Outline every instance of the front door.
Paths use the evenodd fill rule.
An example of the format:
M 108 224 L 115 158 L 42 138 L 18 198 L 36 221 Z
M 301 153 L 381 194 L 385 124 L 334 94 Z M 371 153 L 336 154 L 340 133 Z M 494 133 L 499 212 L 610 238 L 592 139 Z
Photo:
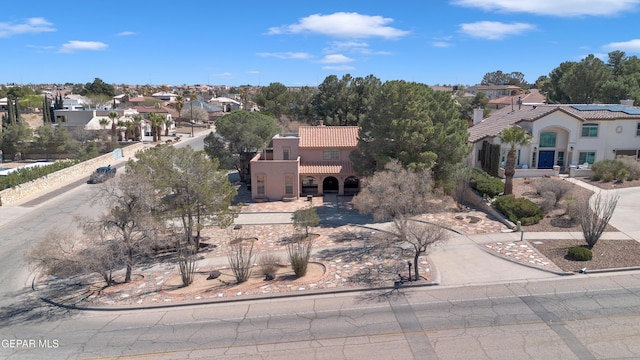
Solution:
M 554 164 L 554 162 L 555 150 L 546 150 L 542 151 L 542 149 L 539 153 L 538 168 L 541 169 L 552 169 Z

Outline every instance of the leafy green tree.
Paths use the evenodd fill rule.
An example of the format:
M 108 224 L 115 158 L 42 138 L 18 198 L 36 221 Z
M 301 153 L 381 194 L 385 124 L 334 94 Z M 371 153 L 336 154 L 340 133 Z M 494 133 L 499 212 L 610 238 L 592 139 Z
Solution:
M 209 159 L 203 151 L 195 151 L 190 147 L 178 148 L 167 145 L 160 145 L 139 154 L 137 161 L 130 160 L 127 164 L 126 173 L 131 176 L 136 176 L 151 184 L 155 193 L 161 201 L 157 214 L 168 219 L 177 219 L 182 226 L 183 230 L 182 242 L 197 249 L 200 241 L 200 232 L 206 224 L 216 224 L 222 227 L 226 227 L 233 222 L 234 214 L 231 210 L 230 205 L 237 192 L 228 179 L 226 171 L 219 171 L 217 159 Z
M 568 97 L 571 103 L 588 103 L 599 102 L 602 96 L 601 89 L 603 85 L 613 77 L 611 71 L 603 61 L 591 54 L 575 65 L 564 75 L 560 81 L 560 88 Z
M 287 112 L 290 106 L 290 100 L 291 96 L 286 86 L 281 83 L 276 82 L 268 85 L 268 86 L 261 88 L 260 92 L 255 97 L 256 104 L 261 107 L 261 111 L 265 113 L 273 116 L 278 119 Z
M 18 152 L 22 152 L 25 147 L 25 142 L 31 139 L 32 135 L 32 131 L 26 123 L 22 122 L 17 122 L 19 123 L 10 124 L 3 129 L 1 147 L 4 158 L 12 160 Z
M 19 99 L 19 106 L 20 106 L 29 110 L 29 112 L 34 111 L 32 110 L 42 106 L 43 104 L 42 96 L 38 95 L 28 95 Z M 43 106 L 43 110 L 45 109 Z
M 212 158 L 219 159 L 220 163 L 225 168 L 238 170 L 241 180 L 246 180 L 249 170 L 249 165 L 251 158 L 264 149 L 269 143 L 271 139 L 278 131 L 273 117 L 258 113 L 241 110 L 237 110 L 223 116 L 216 123 L 217 132 L 208 134 L 204 140 L 204 144 L 205 152 Z
M 70 139 L 64 127 L 54 126 L 48 123 L 41 126 L 36 130 L 35 142 L 38 146 L 45 154 L 48 159 L 49 154 L 61 152 L 66 149 Z
M 329 76 L 319 85 L 318 90 L 313 100 L 313 105 L 315 109 L 317 118 L 323 121 L 327 125 L 339 125 L 343 126 L 350 125 L 356 126 L 361 124 L 371 111 L 375 97 L 379 92 L 382 85 L 380 80 L 371 75 L 364 78 L 354 78 L 347 74 L 339 80 L 334 74 Z
M 105 95 L 111 98 L 115 95 L 115 90 L 114 86 L 106 83 L 100 78 L 95 78 L 92 83 L 86 83 L 82 89 L 79 89 L 79 94 L 85 96 L 91 94 L 97 95 L 100 94 Z
M 576 64 L 575 62 L 564 62 L 550 72 L 547 82 L 543 83 L 540 89 L 546 94 L 548 103 L 558 103 L 562 104 L 571 102 L 569 96 L 565 93 L 563 88 L 561 85 L 561 80 L 563 79 L 564 75 L 570 72 Z
M 509 144 L 509 152 L 508 150 L 505 166 L 505 183 L 504 194 L 509 195 L 513 193 L 513 177 L 515 173 L 516 153 L 517 147 L 530 144 L 533 138 L 522 128 L 518 126 L 512 126 L 502 131 L 498 136 L 503 144 Z
M 405 168 L 418 171 L 432 168 L 434 177 L 438 185 L 448 188 L 456 166 L 464 160 L 469 151 L 467 143 L 468 136 L 467 123 L 462 117 L 449 93 L 435 91 L 425 84 L 396 81 L 390 81 L 383 84 L 379 93 L 371 104 L 372 109 L 361 125 L 359 136 L 358 149 L 351 153 L 351 160 L 356 171 L 362 175 L 371 175 L 374 171 L 383 169 L 386 164 L 392 160 L 396 160 Z
M 502 85 L 513 85 L 518 86 L 523 88 L 527 88 L 528 86 L 524 77 L 524 73 L 519 72 L 504 73 L 500 70 L 493 72 L 489 72 L 485 74 L 481 82 L 481 85 L 489 86 Z
M 295 91 L 291 93 L 291 107 L 288 113 L 292 120 L 299 121 L 303 123 L 312 124 L 316 119 L 316 114 L 313 105 L 313 99 L 316 93 L 316 90 L 307 86 L 302 86 L 299 91 Z
M 292 215 L 292 220 L 294 228 L 298 230 L 304 230 L 304 236 L 306 239 L 309 235 L 309 228 L 316 226 L 319 224 L 320 219 L 314 206 L 309 206 L 309 207 L 295 211 Z

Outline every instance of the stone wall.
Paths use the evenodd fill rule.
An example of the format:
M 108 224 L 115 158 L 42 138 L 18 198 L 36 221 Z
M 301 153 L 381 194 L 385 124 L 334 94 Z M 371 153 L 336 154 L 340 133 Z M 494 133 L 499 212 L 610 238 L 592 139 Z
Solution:
M 122 159 L 115 159 L 114 155 L 117 151 L 97 157 L 92 159 L 61 170 L 43 177 L 18 186 L 0 191 L 0 205 L 7 205 L 14 204 L 22 199 L 46 190 L 51 190 L 78 180 L 84 177 L 88 179 L 91 174 L 97 167 L 104 166 L 132 157 L 146 146 L 142 143 L 138 143 L 122 148 Z

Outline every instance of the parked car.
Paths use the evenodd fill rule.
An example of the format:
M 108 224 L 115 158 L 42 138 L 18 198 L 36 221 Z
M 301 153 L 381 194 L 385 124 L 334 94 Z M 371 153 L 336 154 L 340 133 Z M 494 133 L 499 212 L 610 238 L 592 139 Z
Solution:
M 111 165 L 107 165 L 109 166 L 100 167 L 95 170 L 91 175 L 89 181 L 89 183 L 100 183 L 112 178 L 116 175 L 116 170 L 118 170 L 114 167 L 111 167 Z

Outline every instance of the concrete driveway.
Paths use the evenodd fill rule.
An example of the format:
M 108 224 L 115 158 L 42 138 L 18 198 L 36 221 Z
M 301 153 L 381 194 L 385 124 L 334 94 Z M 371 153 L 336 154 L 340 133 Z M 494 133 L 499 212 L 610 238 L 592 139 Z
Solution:
M 610 224 L 630 237 L 637 240 L 640 239 L 640 187 L 629 188 L 603 191 L 603 195 L 607 194 L 618 193 L 620 197 L 613 215 L 610 221 Z

